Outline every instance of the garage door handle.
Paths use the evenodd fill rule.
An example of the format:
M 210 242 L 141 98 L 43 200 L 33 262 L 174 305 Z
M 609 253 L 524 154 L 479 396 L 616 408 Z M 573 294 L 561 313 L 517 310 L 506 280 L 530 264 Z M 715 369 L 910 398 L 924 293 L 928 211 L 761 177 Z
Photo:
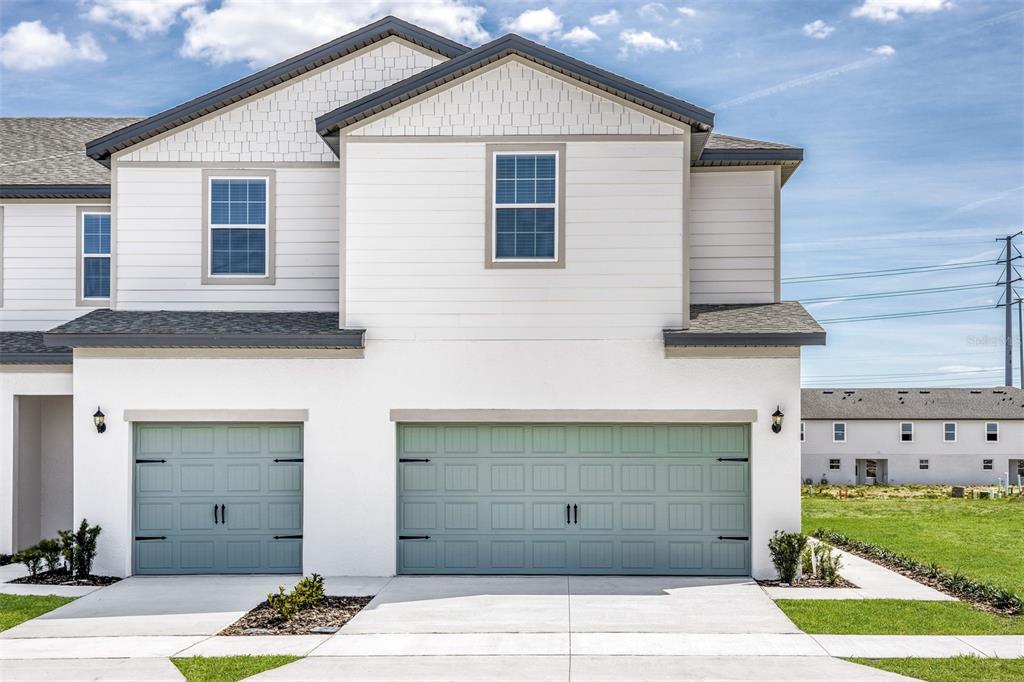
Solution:
M 720 540 L 748 541 L 749 541 L 749 536 L 718 536 L 717 539 Z
M 567 525 L 571 524 L 570 511 L 570 505 L 566 503 L 566 523 Z
M 401 463 L 429 463 L 431 460 L 428 458 L 400 458 L 399 461 Z
M 223 504 L 220 505 L 221 511 L 221 524 L 226 524 L 226 506 Z
M 578 524 L 578 506 L 574 504 L 573 507 L 574 522 L 577 526 Z
M 303 462 L 303 458 L 276 458 L 272 461 L 276 463 L 287 462 Z
M 296 535 L 276 535 L 272 538 L 276 540 L 285 539 L 302 539 L 303 535 L 300 534 Z
M 723 462 L 749 462 L 749 458 L 723 458 L 719 457 L 716 461 Z
M 166 540 L 166 536 L 135 536 L 135 541 L 159 540 Z
M 217 508 L 218 505 L 214 503 L 213 508 L 213 512 L 214 522 L 215 526 L 218 523 Z
M 398 539 L 401 540 L 429 540 L 431 536 L 427 535 L 400 535 Z
M 166 463 L 166 459 L 136 459 L 134 463 Z

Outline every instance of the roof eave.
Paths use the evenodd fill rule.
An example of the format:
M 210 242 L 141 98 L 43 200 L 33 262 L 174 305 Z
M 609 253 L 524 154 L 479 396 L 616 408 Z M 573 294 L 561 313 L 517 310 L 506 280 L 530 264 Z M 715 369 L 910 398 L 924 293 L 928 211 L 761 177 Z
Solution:
M 72 352 L 62 353 L 46 352 L 42 353 L 24 352 L 4 352 L 0 354 L 0 364 L 6 365 L 15 364 L 46 365 L 63 365 L 72 364 Z
M 364 329 L 347 329 L 331 334 L 282 334 L 278 333 L 258 334 L 214 334 L 204 333 L 182 334 L 149 333 L 45 333 L 43 339 L 46 346 L 81 348 L 309 348 L 359 349 L 364 347 Z
M 97 198 L 104 199 L 111 198 L 110 184 L 5 184 L 0 186 L 0 199 L 84 199 Z
M 710 333 L 692 332 L 685 330 L 663 330 L 663 338 L 665 347 L 703 347 L 722 346 L 726 347 L 747 346 L 805 346 L 826 344 L 826 332 L 786 332 Z

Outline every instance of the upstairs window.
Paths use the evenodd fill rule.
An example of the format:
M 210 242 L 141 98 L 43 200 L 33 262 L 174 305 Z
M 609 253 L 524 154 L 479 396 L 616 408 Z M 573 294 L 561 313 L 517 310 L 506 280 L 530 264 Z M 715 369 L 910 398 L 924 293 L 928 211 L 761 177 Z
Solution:
M 833 424 L 833 442 L 839 443 L 846 442 L 846 424 L 838 422 Z
M 564 145 L 539 145 L 532 148 L 528 146 L 488 145 L 490 195 L 487 262 L 489 267 L 563 267 L 562 225 L 564 221 L 561 192 L 563 172 Z
M 273 283 L 274 248 L 273 220 L 274 208 L 273 171 L 242 172 L 218 175 L 205 171 L 204 178 L 207 199 L 206 212 L 207 223 L 203 246 L 204 270 L 203 284 L 234 284 Z
M 905 422 L 900 423 L 900 442 L 913 442 L 914 436 L 914 428 L 913 423 Z
M 111 220 L 108 206 L 99 209 L 79 208 L 80 253 L 78 287 L 80 305 L 101 305 L 109 302 L 111 286 Z
M 943 438 L 944 442 L 957 442 L 957 423 L 944 423 L 943 428 Z
M 998 442 L 999 438 L 999 424 L 994 422 L 990 422 L 985 424 L 985 434 L 986 442 Z
M 805 422 L 801 421 L 800 423 L 799 438 L 800 442 L 805 442 L 806 438 L 806 431 Z

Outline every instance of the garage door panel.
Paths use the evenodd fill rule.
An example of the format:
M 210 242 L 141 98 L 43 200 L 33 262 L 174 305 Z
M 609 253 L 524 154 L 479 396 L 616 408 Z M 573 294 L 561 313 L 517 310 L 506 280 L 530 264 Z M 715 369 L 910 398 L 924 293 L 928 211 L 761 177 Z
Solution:
M 136 427 L 136 448 L 134 514 L 134 569 L 136 574 L 298 572 L 301 567 L 302 499 L 302 437 L 300 425 L 274 425 L 180 424 Z M 299 459 L 296 463 L 275 461 L 282 459 Z M 274 540 L 275 534 L 288 539 Z
M 695 574 L 745 575 L 749 573 L 749 495 L 746 427 L 729 425 L 544 425 L 415 425 L 415 438 L 407 438 L 400 426 L 400 460 L 414 459 L 402 449 L 407 441 L 422 449 L 434 443 L 439 446 L 428 462 L 400 462 L 400 535 L 431 537 L 399 541 L 399 573 L 550 573 Z M 737 427 L 744 441 L 737 446 Z M 725 453 L 712 452 L 712 442 Z M 477 453 L 467 451 L 475 441 Z M 718 461 L 728 457 L 744 461 Z

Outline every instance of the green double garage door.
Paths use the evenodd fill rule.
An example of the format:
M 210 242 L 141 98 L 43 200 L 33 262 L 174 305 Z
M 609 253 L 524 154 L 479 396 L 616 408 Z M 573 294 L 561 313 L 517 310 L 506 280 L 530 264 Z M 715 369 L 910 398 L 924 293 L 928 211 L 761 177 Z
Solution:
M 750 570 L 749 428 L 745 425 L 564 425 L 560 424 L 428 425 L 406 424 L 399 426 L 398 569 L 403 574 L 566 574 L 747 575 Z
M 248 573 L 293 573 L 301 571 L 302 541 L 302 426 L 297 424 L 216 424 L 208 423 L 165 424 L 136 424 L 134 436 L 134 529 L 133 566 L 135 574 Z

